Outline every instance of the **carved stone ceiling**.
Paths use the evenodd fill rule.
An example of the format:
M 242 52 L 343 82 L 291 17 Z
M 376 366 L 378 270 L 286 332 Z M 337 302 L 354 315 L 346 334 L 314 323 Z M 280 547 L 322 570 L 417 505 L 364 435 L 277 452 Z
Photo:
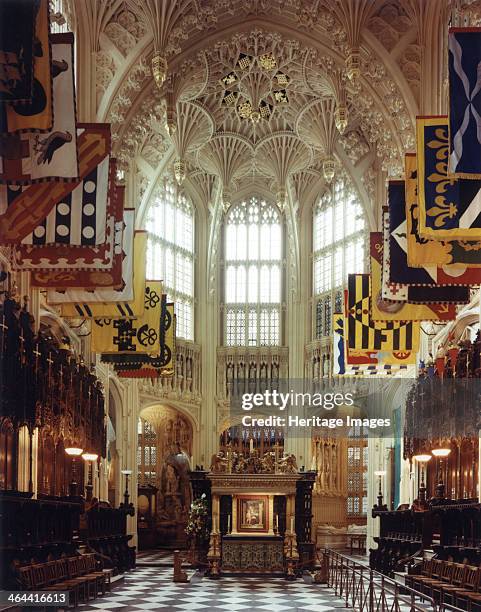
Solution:
M 266 182 L 274 194 L 286 189 L 288 181 L 297 197 L 312 187 L 319 189 L 326 178 L 326 160 L 334 159 L 337 171 L 345 171 L 364 194 L 364 203 L 373 196 L 375 175 L 380 168 L 393 177 L 401 174 L 403 153 L 414 145 L 414 118 L 418 108 L 420 84 L 420 47 L 415 23 L 403 6 L 411 0 L 114 0 L 86 0 L 91 15 L 100 19 L 98 48 L 96 55 L 97 119 L 112 122 L 114 150 L 123 168 L 135 175 L 139 200 L 164 167 L 168 172 L 173 160 L 181 160 L 176 171 L 198 178 L 200 173 L 217 175 L 227 193 L 254 181 Z M 167 79 L 159 91 L 152 78 L 151 60 L 154 53 L 167 62 Z

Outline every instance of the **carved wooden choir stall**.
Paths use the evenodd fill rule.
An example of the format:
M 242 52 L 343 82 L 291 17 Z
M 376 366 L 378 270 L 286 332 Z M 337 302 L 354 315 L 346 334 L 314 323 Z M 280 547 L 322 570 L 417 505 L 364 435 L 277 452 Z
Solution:
M 479 333 L 474 343 L 462 342 L 459 347 L 450 347 L 445 356 L 438 357 L 435 362 L 422 367 L 420 376 L 413 385 L 407 397 L 404 430 L 404 458 L 409 461 L 411 474 L 418 474 L 418 495 L 410 508 L 406 505 L 390 512 L 383 503 L 381 490 L 371 515 L 380 519 L 380 533 L 375 539 L 378 547 L 370 551 L 370 566 L 389 575 L 410 565 L 427 549 L 434 551 L 434 558 L 476 565 L 481 564 L 481 505 L 479 501 L 478 471 L 480 412 L 480 340 Z
M 114 509 L 92 497 L 92 472 L 98 468 L 99 457 L 105 457 L 106 442 L 103 389 L 93 370 L 76 357 L 65 339 L 58 340 L 48 327 L 42 326 L 38 334 L 33 333 L 34 322 L 25 302 L 23 306 L 8 294 L 0 310 L 0 511 L 2 517 L 2 538 L 0 550 L 0 588 L 41 588 L 45 564 L 68 557 L 85 563 L 86 558 L 79 554 L 81 549 L 94 552 L 97 565 L 117 571 L 123 571 L 135 566 L 135 549 L 129 546 L 130 537 L 126 531 L 126 516 L 134 511 L 127 498 L 120 508 Z M 33 573 L 38 572 L 38 580 L 25 582 Z M 34 462 L 34 452 L 38 453 L 38 461 Z M 90 475 L 84 483 L 85 471 Z M 90 466 L 84 470 L 84 462 Z M 38 469 L 35 477 L 34 464 Z

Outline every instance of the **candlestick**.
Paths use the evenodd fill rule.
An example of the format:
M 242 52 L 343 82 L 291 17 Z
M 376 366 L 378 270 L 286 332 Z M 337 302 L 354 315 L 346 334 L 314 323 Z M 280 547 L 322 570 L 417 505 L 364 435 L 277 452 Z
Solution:
M 232 516 L 228 515 L 228 522 L 227 533 L 230 533 L 231 531 L 231 517 Z
M 294 531 L 294 517 L 291 516 L 290 528 L 290 532 L 293 533 Z
M 252 436 L 250 439 L 250 453 L 253 453 L 254 443 Z
M 275 525 L 277 533 L 279 531 L 278 524 L 278 514 L 276 514 L 275 517 Z

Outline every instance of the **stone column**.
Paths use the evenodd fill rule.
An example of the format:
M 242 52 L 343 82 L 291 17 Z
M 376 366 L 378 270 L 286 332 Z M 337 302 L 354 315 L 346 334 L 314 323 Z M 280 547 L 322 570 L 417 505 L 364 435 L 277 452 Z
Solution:
M 212 455 L 218 450 L 217 385 L 216 375 L 217 359 L 217 347 L 219 343 L 219 334 L 222 323 L 219 307 L 218 282 L 218 263 L 222 213 L 221 189 L 217 189 L 209 218 L 197 223 L 196 239 L 198 258 L 196 262 L 196 288 L 197 304 L 195 320 L 196 341 L 201 345 L 202 375 L 201 391 L 202 397 L 202 405 L 200 415 L 200 431 L 196 433 L 202 439 L 202 444 L 193 446 L 198 450 L 198 455 L 194 454 L 193 463 L 201 464 L 208 469 Z M 201 231 L 201 226 L 208 227 L 208 231 Z M 203 209 L 199 214 L 205 214 Z
M 311 250 L 312 237 L 310 233 L 311 225 L 308 221 L 308 217 L 312 214 L 311 208 L 306 206 L 303 215 L 303 219 L 299 223 L 299 203 L 293 199 L 293 190 L 289 189 L 286 210 L 286 260 L 287 264 L 286 273 L 286 289 L 285 300 L 287 309 L 285 315 L 285 325 L 283 344 L 289 347 L 289 379 L 298 382 L 297 386 L 304 379 L 305 369 L 305 349 L 309 336 L 309 314 L 311 291 Z M 311 462 L 311 428 L 287 429 L 285 441 L 285 452 L 295 454 L 299 468 L 304 465 L 308 470 Z M 310 417 L 310 409 L 298 407 L 292 412 L 302 417 Z M 297 387 L 297 392 L 303 390 Z

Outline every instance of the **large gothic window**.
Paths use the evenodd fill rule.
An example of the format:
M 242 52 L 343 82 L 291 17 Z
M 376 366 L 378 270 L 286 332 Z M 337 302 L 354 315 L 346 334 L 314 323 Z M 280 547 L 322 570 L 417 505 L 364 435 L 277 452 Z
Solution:
M 224 279 L 225 285 L 224 296 L 225 316 L 224 343 L 229 346 L 258 346 L 277 345 L 281 343 L 280 332 L 282 289 L 282 225 L 280 211 L 276 206 L 253 196 L 249 201 L 234 205 L 227 214 L 224 238 L 225 270 Z
M 193 307 L 194 287 L 193 282 L 194 260 L 194 210 L 189 200 L 172 184 L 167 182 L 156 196 L 150 206 L 146 224 L 146 228 L 149 234 L 148 239 L 147 262 L 147 276 L 149 280 L 163 280 L 165 290 L 168 296 L 168 300 L 175 302 L 176 323 L 176 336 L 190 340 L 193 340 Z
M 330 191 L 326 191 L 321 197 L 314 209 L 313 218 L 313 255 L 314 337 L 320 338 L 331 334 L 333 311 L 341 311 L 343 303 L 343 289 L 349 273 L 364 272 L 364 217 L 361 205 L 344 179 L 340 179 L 335 182 Z

